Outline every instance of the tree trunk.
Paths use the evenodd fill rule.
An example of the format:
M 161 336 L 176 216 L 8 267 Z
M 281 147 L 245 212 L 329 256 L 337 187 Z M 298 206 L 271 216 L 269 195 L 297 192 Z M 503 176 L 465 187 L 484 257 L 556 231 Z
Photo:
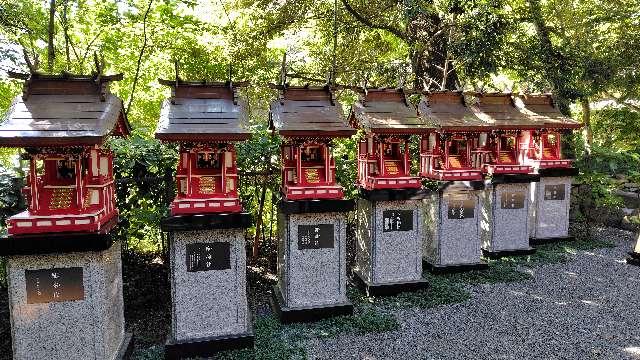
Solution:
M 69 26 L 67 17 L 68 5 L 68 0 L 65 0 L 63 7 L 63 17 L 62 15 L 63 22 L 63 26 L 65 45 L 66 64 L 65 67 L 66 70 L 69 71 L 71 61 L 70 58 L 70 50 L 68 30 Z
M 260 235 L 262 234 L 263 217 L 264 213 L 264 208 L 266 196 L 266 191 L 268 186 L 269 178 L 268 174 L 264 176 L 264 180 L 259 203 L 259 208 L 258 215 L 256 221 L 256 227 L 253 246 L 252 251 L 252 262 L 255 264 L 259 254 Z
M 54 40 L 55 24 L 55 0 L 50 0 L 49 18 L 48 29 L 48 41 L 47 64 L 47 69 L 50 73 L 53 71 L 55 56 Z
M 458 79 L 455 70 L 448 63 L 448 50 L 449 32 L 445 31 L 443 21 L 437 13 L 419 13 L 413 18 L 409 19 L 409 25 L 407 29 L 409 37 L 412 41 L 408 44 L 410 48 L 410 56 L 415 77 L 414 82 L 414 88 L 418 90 L 455 90 Z
M 591 127 L 591 112 L 589 99 L 583 96 L 580 101 L 582 108 L 582 114 L 583 132 L 583 136 L 585 144 L 585 149 L 588 156 L 591 152 L 591 148 L 593 141 L 593 135 Z

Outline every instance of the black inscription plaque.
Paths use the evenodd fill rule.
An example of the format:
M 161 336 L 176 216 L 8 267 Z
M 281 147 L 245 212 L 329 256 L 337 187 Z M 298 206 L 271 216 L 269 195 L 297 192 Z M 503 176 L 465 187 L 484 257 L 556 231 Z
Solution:
M 501 195 L 501 209 L 520 209 L 524 208 L 524 202 L 525 194 L 522 192 L 503 192 Z
M 25 270 L 26 291 L 28 304 L 84 300 L 83 273 L 83 268 L 79 267 L 73 267 L 69 268 L 58 268 L 34 270 Z
M 413 210 L 383 210 L 383 232 L 402 231 L 409 231 L 413 230 Z
M 545 189 L 544 200 L 564 200 L 565 198 L 565 185 L 563 184 L 559 184 L 555 185 L 545 185 Z
M 334 248 L 334 224 L 318 224 L 316 225 L 298 225 L 298 250 L 307 249 Z
M 192 272 L 216 270 L 225 270 L 231 268 L 230 253 L 230 243 L 226 242 L 215 242 L 211 243 L 194 243 L 186 245 L 186 264 L 188 272 Z
M 472 199 L 457 199 L 449 199 L 448 204 L 448 219 L 460 219 L 473 218 L 474 216 L 475 201 Z

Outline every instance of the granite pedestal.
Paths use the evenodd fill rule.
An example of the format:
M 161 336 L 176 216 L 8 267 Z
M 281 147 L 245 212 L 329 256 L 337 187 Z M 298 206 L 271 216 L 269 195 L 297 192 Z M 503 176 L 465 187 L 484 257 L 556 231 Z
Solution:
M 246 273 L 245 228 L 251 225 L 251 216 L 245 212 L 231 214 L 213 214 L 176 216 L 165 219 L 162 224 L 162 229 L 169 232 L 170 250 L 170 272 L 172 315 L 171 334 L 165 345 L 165 359 L 177 359 L 210 356 L 220 351 L 253 346 L 254 335 L 248 304 L 246 286 Z
M 540 169 L 540 181 L 531 183 L 530 196 L 531 207 L 529 216 L 530 220 L 530 244 L 534 245 L 543 243 L 573 239 L 569 234 L 569 217 L 572 177 L 577 173 L 577 169 Z
M 283 323 L 307 321 L 312 321 L 331 316 L 352 314 L 353 308 L 346 295 L 346 213 L 353 210 L 355 202 L 348 200 L 302 200 L 300 201 L 283 201 L 279 204 L 278 219 L 279 238 L 278 247 L 278 284 L 273 288 L 272 305 L 275 312 Z
M 0 255 L 7 256 L 7 271 L 13 355 L 13 359 L 79 359 L 121 359 L 129 356 L 132 349 L 131 335 L 124 333 L 123 294 L 121 255 L 121 246 L 119 242 L 113 242 L 109 234 L 56 234 L 50 235 L 27 236 L 25 242 L 36 245 L 27 248 L 20 244 L 21 237 L 16 236 L 0 239 Z M 67 239 L 66 252 L 49 253 L 50 244 L 63 237 Z M 37 236 L 41 239 L 42 248 L 38 247 Z M 74 243 L 83 251 L 74 251 Z M 84 251 L 88 247 L 95 251 Z
M 629 252 L 629 255 L 626 260 L 627 263 L 633 265 L 640 266 L 640 233 L 639 231 L 636 235 L 636 242 L 633 251 Z
M 535 249 L 529 246 L 529 191 L 530 183 L 539 180 L 538 175 L 497 175 L 487 182 L 481 196 L 481 224 L 482 250 L 485 257 L 494 258 L 510 255 L 528 255 L 534 253 Z
M 419 290 L 427 287 L 428 283 L 422 277 L 422 240 L 423 224 L 421 210 L 421 199 L 429 196 L 430 192 L 422 190 L 375 190 L 371 191 L 361 190 L 357 203 L 356 222 L 356 265 L 353 270 L 369 295 L 391 295 L 406 291 Z
M 423 252 L 424 264 L 429 270 L 435 273 L 462 271 L 487 268 L 487 264 L 481 260 L 480 215 L 478 192 L 484 188 L 484 184 L 480 181 L 472 182 L 451 182 L 443 184 L 439 190 L 426 199 L 422 200 L 422 208 L 424 223 Z

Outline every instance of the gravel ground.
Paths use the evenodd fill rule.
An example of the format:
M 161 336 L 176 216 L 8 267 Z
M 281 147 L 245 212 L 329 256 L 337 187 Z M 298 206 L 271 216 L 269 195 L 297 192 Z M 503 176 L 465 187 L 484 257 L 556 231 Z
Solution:
M 407 309 L 396 313 L 402 328 L 398 331 L 358 336 L 347 335 L 327 340 L 311 340 L 307 343 L 309 359 L 557 359 L 640 359 L 640 267 L 628 266 L 623 259 L 632 246 L 632 234 L 625 231 L 609 228 L 598 230 L 597 239 L 614 241 L 617 247 L 579 252 L 573 261 L 561 264 L 542 265 L 525 271 L 532 271 L 534 279 L 518 283 L 470 286 L 472 299 L 464 303 L 423 310 Z

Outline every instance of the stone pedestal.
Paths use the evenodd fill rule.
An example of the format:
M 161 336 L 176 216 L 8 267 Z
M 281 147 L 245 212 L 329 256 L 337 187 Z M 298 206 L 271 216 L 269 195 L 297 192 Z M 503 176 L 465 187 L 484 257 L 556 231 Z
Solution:
M 422 277 L 422 243 L 423 223 L 421 209 L 421 199 L 429 196 L 430 192 L 418 190 L 376 190 L 370 191 L 362 190 L 357 201 L 356 224 L 356 265 L 353 271 L 361 281 L 369 295 L 392 295 L 400 292 L 416 290 L 425 288 L 429 285 Z
M 283 201 L 279 204 L 278 219 L 279 238 L 278 249 L 278 284 L 273 288 L 272 306 L 283 323 L 306 321 L 313 321 L 323 318 L 338 315 L 349 315 L 354 310 L 346 295 L 346 213 L 354 209 L 354 202 L 347 200 L 320 200 L 302 201 Z
M 529 208 L 530 204 L 529 195 L 530 182 L 538 181 L 539 177 L 535 175 L 499 175 L 493 177 L 491 181 L 487 182 L 481 197 L 481 221 L 482 251 L 485 256 L 491 258 L 497 258 L 510 255 L 528 255 L 536 252 L 529 244 Z
M 131 353 L 131 335 L 124 332 L 123 296 L 121 253 L 120 242 L 113 242 L 108 234 L 57 234 L 20 237 L 14 236 L 0 239 L 0 255 L 7 256 L 7 269 L 13 356 L 14 360 L 27 359 L 58 359 L 62 360 L 77 359 L 123 359 Z M 44 253 L 61 237 L 65 238 L 67 253 Z M 26 247 L 20 243 L 24 239 L 26 244 L 37 245 Z M 38 247 L 38 239 L 43 247 Z M 75 252 L 73 244 L 78 245 Z M 95 251 L 86 251 L 88 247 Z
M 233 213 L 229 214 L 213 214 L 176 216 L 163 220 L 162 229 L 169 232 L 170 248 L 170 272 L 172 315 L 171 335 L 165 346 L 165 359 L 177 359 L 210 356 L 220 351 L 253 346 L 254 337 L 246 290 L 246 272 L 245 229 L 251 225 L 251 216 L 246 213 Z
M 481 260 L 480 217 L 480 211 L 478 193 L 485 186 L 481 180 L 472 182 L 452 182 L 446 183 L 428 199 L 422 200 L 422 207 L 424 222 L 423 252 L 424 264 L 431 272 L 452 272 L 487 268 L 487 264 Z
M 629 257 L 627 257 L 626 262 L 629 264 L 633 265 L 640 266 L 640 233 L 639 231 L 636 235 L 636 242 L 633 251 L 629 252 Z
M 569 217 L 572 177 L 577 173 L 577 169 L 541 169 L 539 172 L 541 181 L 531 184 L 531 205 L 529 217 L 530 217 L 530 244 L 534 245 L 549 242 L 573 239 L 569 235 Z

